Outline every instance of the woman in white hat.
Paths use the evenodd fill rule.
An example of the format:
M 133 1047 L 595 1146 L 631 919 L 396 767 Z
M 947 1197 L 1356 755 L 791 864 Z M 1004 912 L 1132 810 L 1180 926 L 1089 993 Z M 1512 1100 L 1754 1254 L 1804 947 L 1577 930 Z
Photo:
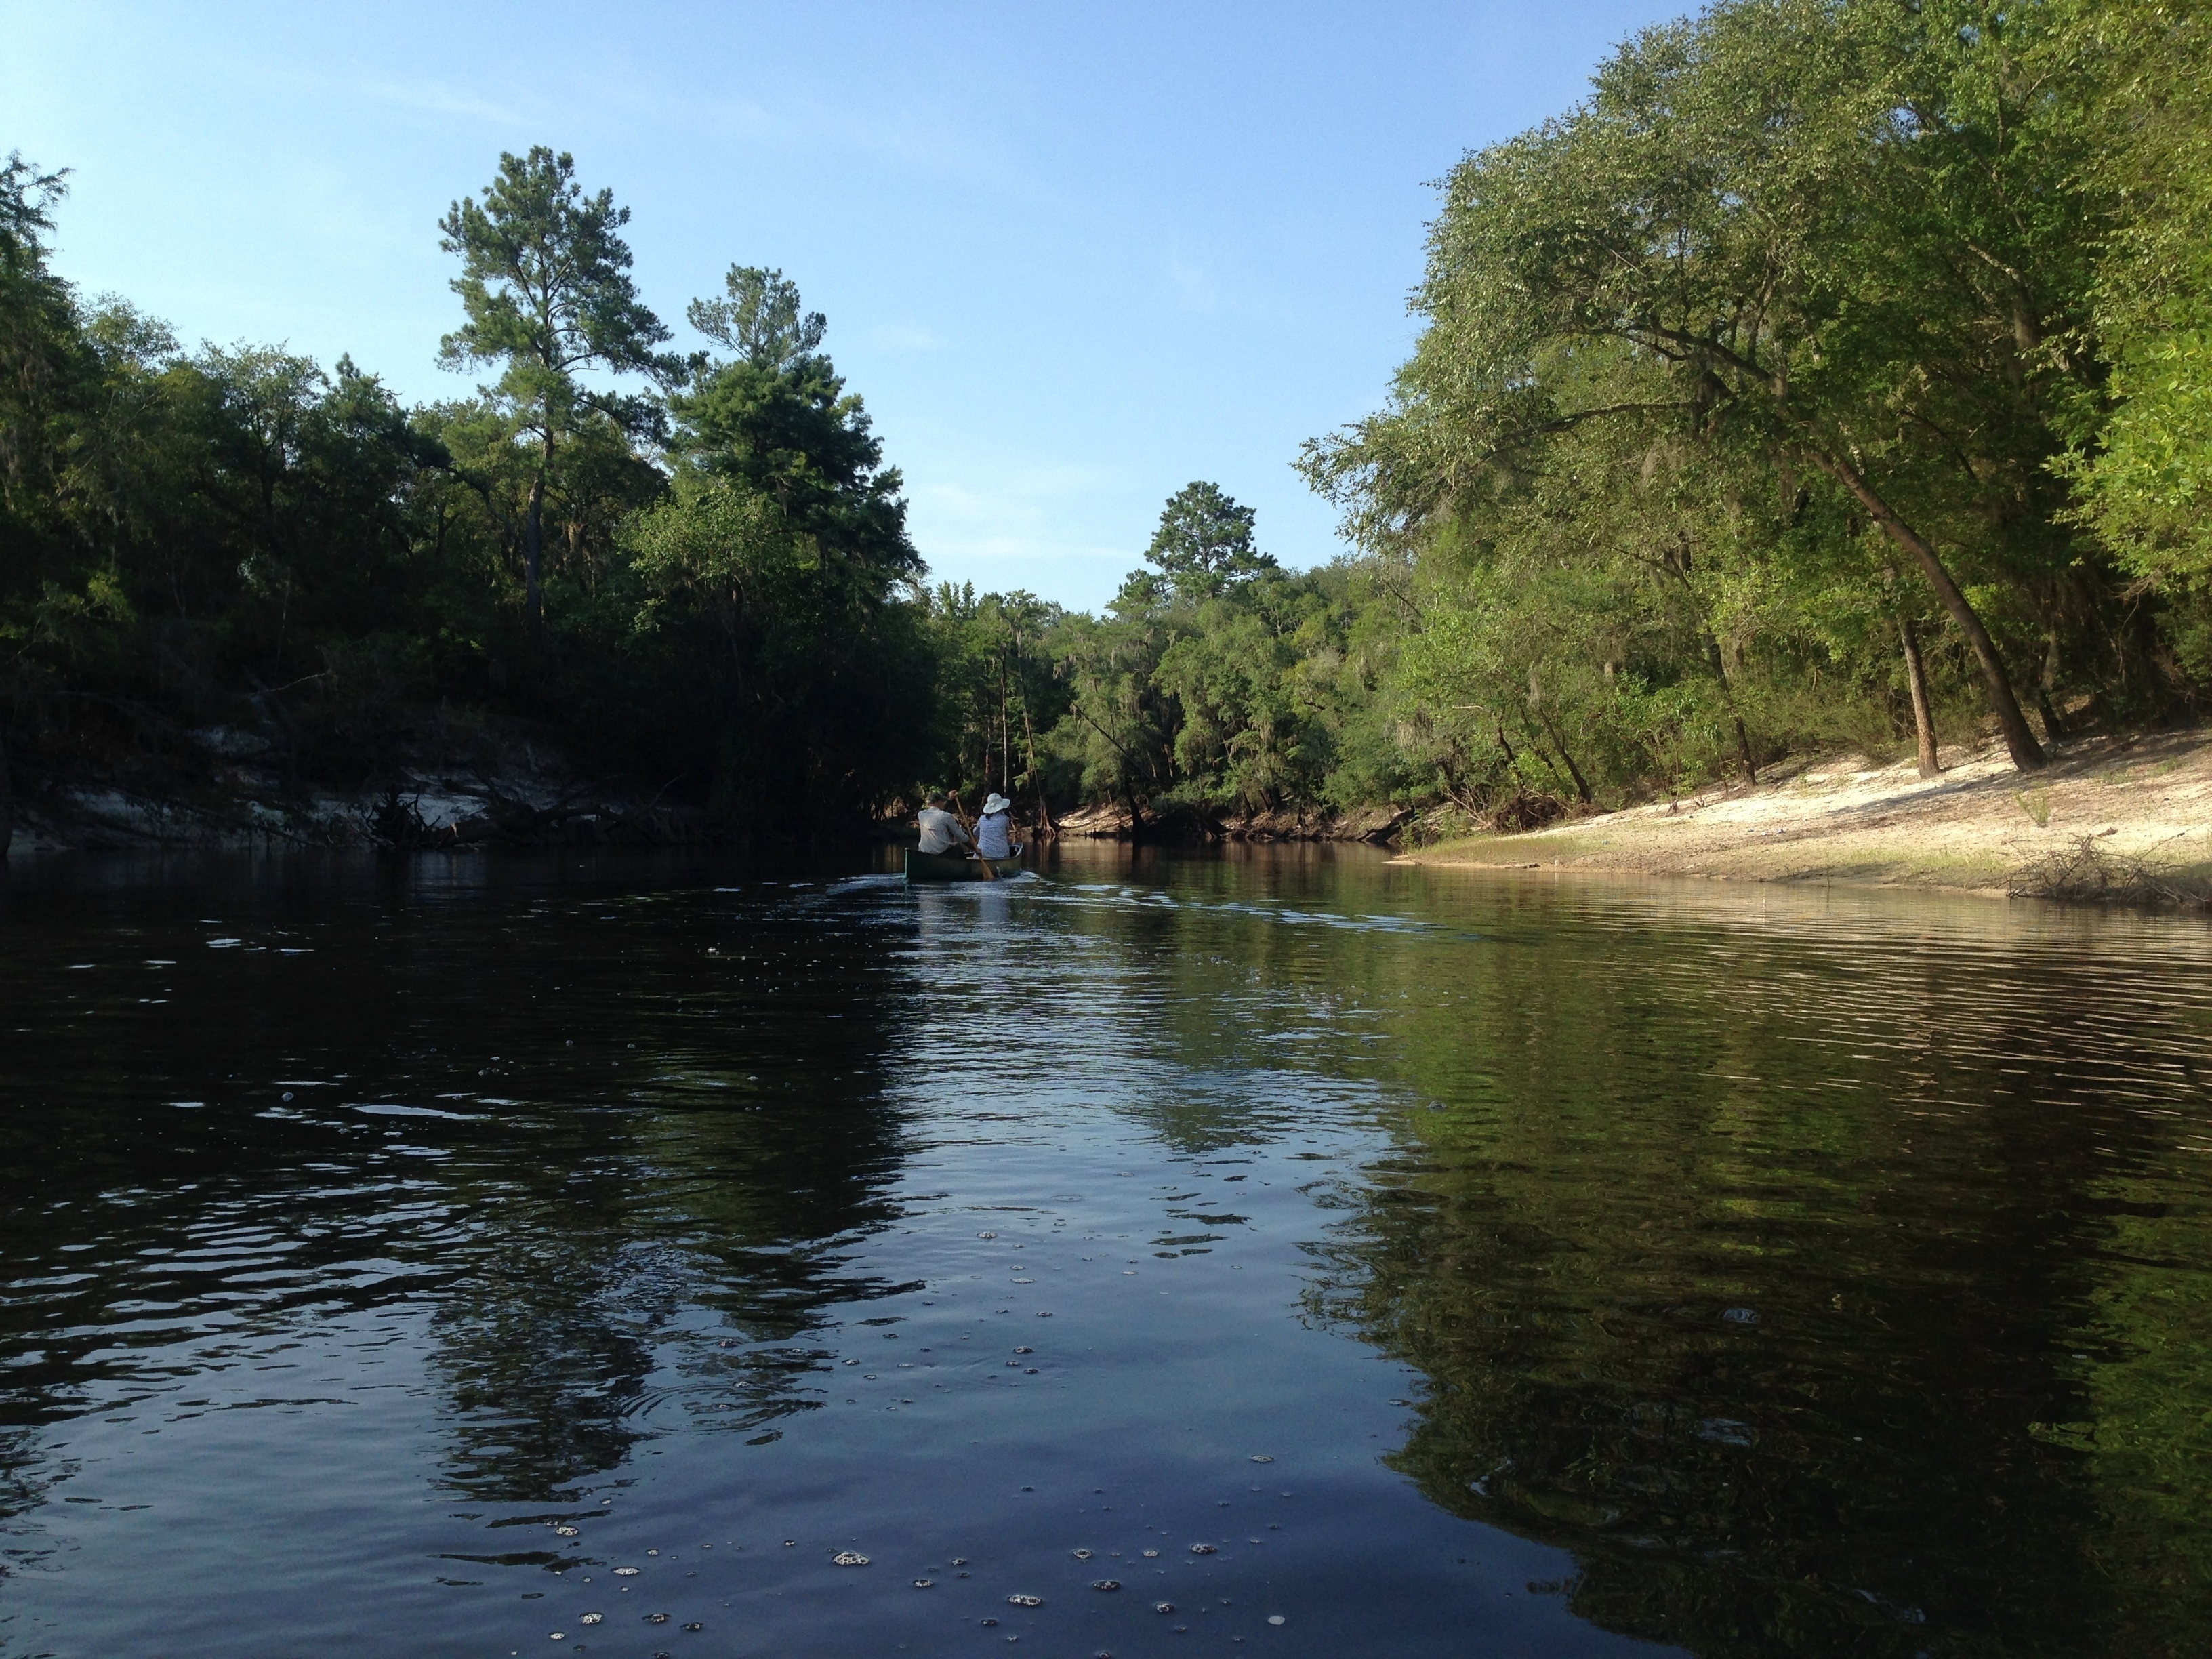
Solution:
M 1018 848 L 1012 840 L 1011 802 L 995 792 L 989 794 L 975 823 L 975 836 L 977 851 L 984 859 L 1004 859 L 1013 855 Z

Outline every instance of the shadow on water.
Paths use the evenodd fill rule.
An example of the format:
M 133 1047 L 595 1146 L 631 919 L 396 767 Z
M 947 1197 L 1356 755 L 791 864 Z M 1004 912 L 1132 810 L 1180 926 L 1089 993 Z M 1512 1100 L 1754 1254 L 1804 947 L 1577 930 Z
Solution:
M 867 938 L 815 925 L 794 886 L 757 881 L 711 907 L 640 885 L 634 866 L 599 891 L 589 872 L 426 860 L 411 867 L 234 867 L 164 885 L 143 869 L 106 893 L 76 872 L 15 897 L 9 946 L 16 984 L 6 1082 L 4 1244 L 16 1291 L 0 1316 L 0 1412 L 19 1426 L 131 1410 L 232 1409 L 263 1398 L 185 1399 L 224 1373 L 282 1370 L 310 1326 L 356 1325 L 362 1343 L 396 1342 L 420 1319 L 428 1381 L 444 1396 L 442 1479 L 455 1493 L 490 1502 L 554 1502 L 620 1463 L 662 1418 L 747 1432 L 806 1407 L 823 1357 L 802 1340 L 826 1307 L 880 1294 L 886 1282 L 846 1270 L 846 1245 L 884 1222 L 899 1160 L 899 1110 L 886 1098 L 884 1054 L 897 1031 L 892 1000 L 823 994 L 887 972 Z M 32 1441 L 19 1439 L 6 1464 L 17 1511 L 52 1484 Z

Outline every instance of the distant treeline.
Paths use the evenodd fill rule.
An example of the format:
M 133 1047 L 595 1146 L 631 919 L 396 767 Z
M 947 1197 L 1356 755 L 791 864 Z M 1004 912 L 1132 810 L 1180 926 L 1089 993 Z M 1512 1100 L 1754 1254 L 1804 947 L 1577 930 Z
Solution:
M 536 149 L 441 221 L 460 305 L 442 360 L 484 378 L 475 396 L 410 409 L 348 360 L 329 371 L 281 350 L 184 349 L 120 301 L 89 302 L 51 271 L 46 246 L 64 181 L 16 158 L 0 174 L 0 738 L 19 787 L 205 769 L 208 728 L 273 731 L 289 781 L 371 786 L 473 726 L 543 731 L 595 773 L 736 821 L 763 798 L 787 821 L 879 811 L 931 782 L 1004 789 L 1033 810 L 1111 801 L 1148 820 L 1395 804 L 1489 816 L 1535 794 L 1609 804 L 1841 744 L 1904 755 L 1993 726 L 2024 769 L 2078 722 L 2146 722 L 2192 711 L 2212 674 L 2212 123 L 2207 6 L 2194 0 L 1735 0 L 1625 45 L 1578 108 L 1453 169 L 1414 305 L 1425 331 L 1382 413 L 1308 446 L 1300 467 L 1344 511 L 1350 554 L 1301 574 L 1260 551 L 1251 512 L 1204 482 L 1171 497 L 1140 569 L 1101 615 L 923 582 L 896 472 L 822 348 L 824 324 L 777 270 L 740 266 L 686 318 L 715 350 L 680 356 L 629 280 L 624 209 L 577 185 L 568 157 Z
M 1342 508 L 1353 557 L 1295 577 L 1251 555 L 1249 522 L 1200 486 L 1172 503 L 1153 560 L 1101 617 L 1023 623 L 1038 684 L 1073 702 L 1050 748 L 1079 793 L 1218 806 L 1448 803 L 1482 817 L 1537 794 L 1605 803 L 1750 771 L 1782 753 L 1847 746 L 1905 757 L 1993 729 L 2029 769 L 2071 728 L 2190 717 L 2212 678 L 2212 26 L 2197 0 L 1735 0 L 1630 40 L 1572 112 L 1464 160 L 1449 175 L 1414 308 L 1425 328 L 1382 413 L 1307 446 L 1301 469 Z M 990 650 L 968 674 L 971 732 L 995 719 Z M 986 637 L 1006 628 L 989 599 L 971 607 Z

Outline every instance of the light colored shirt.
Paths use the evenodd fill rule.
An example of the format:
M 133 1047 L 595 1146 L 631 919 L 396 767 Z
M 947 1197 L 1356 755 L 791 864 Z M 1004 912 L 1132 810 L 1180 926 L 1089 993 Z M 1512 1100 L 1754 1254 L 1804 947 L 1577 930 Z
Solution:
M 939 808 L 926 807 L 918 815 L 921 834 L 919 850 L 924 853 L 942 854 L 969 841 L 969 836 L 954 815 Z
M 988 815 L 978 819 L 975 829 L 976 845 L 980 854 L 985 858 L 998 859 L 1011 856 L 1012 849 L 1010 843 L 1012 824 L 1010 814 L 1002 811 Z

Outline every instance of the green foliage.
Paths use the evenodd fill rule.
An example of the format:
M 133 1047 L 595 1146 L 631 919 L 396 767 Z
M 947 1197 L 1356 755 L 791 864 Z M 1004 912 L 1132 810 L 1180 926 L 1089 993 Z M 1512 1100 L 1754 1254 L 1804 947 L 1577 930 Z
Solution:
M 480 393 L 488 411 L 507 422 L 509 443 L 535 451 L 521 532 L 526 610 L 533 629 L 542 622 L 543 498 L 562 447 L 605 426 L 631 435 L 653 435 L 660 426 L 661 405 L 651 398 L 606 393 L 577 377 L 585 370 L 672 374 L 677 365 L 653 350 L 670 332 L 637 297 L 629 270 L 633 257 L 618 232 L 630 217 L 606 190 L 587 198 L 574 180 L 573 159 L 540 146 L 521 157 L 505 153 L 482 202 L 465 197 L 440 221 L 442 249 L 462 257 L 464 273 L 451 284 L 464 303 L 465 324 L 441 341 L 440 361 L 451 369 L 495 363 L 502 373 Z
M 925 781 L 1005 791 L 1039 814 L 1109 800 L 1139 817 L 1200 820 L 1395 803 L 1478 817 L 1564 800 L 1611 806 L 1841 744 L 1886 757 L 1948 739 L 1992 723 L 2025 769 L 2070 720 L 2185 714 L 2212 674 L 2212 199 L 2205 1 L 1725 0 L 1624 43 L 1573 111 L 1466 158 L 1448 177 L 1415 306 L 1424 330 L 1381 412 L 1305 447 L 1301 470 L 1342 512 L 1353 556 L 1297 574 L 1260 550 L 1254 512 L 1203 480 L 1172 495 L 1135 571 L 1098 615 L 923 582 L 896 469 L 823 347 L 828 325 L 779 270 L 738 264 L 685 314 L 720 354 L 677 357 L 631 280 L 626 212 L 549 148 L 503 156 L 492 184 L 441 219 L 464 313 L 443 360 L 497 370 L 472 398 L 405 410 L 368 374 L 250 347 L 190 352 L 127 307 L 89 307 L 48 269 L 45 246 L 66 181 L 14 155 L 0 171 L 0 622 L 8 742 L 55 776 L 104 746 L 182 756 L 181 732 L 230 720 L 279 725 L 292 773 L 388 768 L 432 708 L 492 711 L 549 723 L 605 769 L 729 811 L 762 790 L 818 815 L 908 799 Z
M 1400 692 L 1407 727 L 1443 763 L 1445 793 L 1485 799 L 1520 784 L 1632 794 L 1825 741 L 1894 742 L 1910 706 L 1900 642 L 1908 627 L 1927 641 L 1931 700 L 1948 726 L 1992 718 L 2023 768 L 2042 762 L 2022 702 L 2057 735 L 2060 701 L 2085 691 L 2107 713 L 2162 711 L 2189 697 L 2212 655 L 2212 627 L 2197 605 L 2207 432 L 2199 342 L 2204 220 L 2200 7 L 2054 3 L 2003 9 L 1962 0 L 1908 8 L 1827 0 L 1729 0 L 1624 45 L 1576 111 L 1468 158 L 1450 176 L 1416 307 L 1427 325 L 1384 412 L 1307 447 L 1301 465 L 1370 556 L 1401 565 L 1422 615 Z
M 396 779 L 415 744 L 459 721 L 523 720 L 562 738 L 600 775 L 738 815 L 754 796 L 773 797 L 777 822 L 827 821 L 881 805 L 909 783 L 929 752 L 934 647 L 906 590 L 922 568 L 906 536 L 899 479 L 819 345 L 826 325 L 775 273 L 734 273 L 732 307 L 708 317 L 744 356 L 675 362 L 653 350 L 666 336 L 630 286 L 621 209 L 575 186 L 568 157 L 508 155 L 483 202 L 458 203 L 441 227 L 463 263 L 464 326 L 445 342 L 448 362 L 495 363 L 501 377 L 473 398 L 410 410 L 347 360 L 331 373 L 282 349 L 181 348 L 164 329 L 121 306 L 90 310 L 48 269 L 44 242 L 63 181 L 15 158 L 0 173 L 0 733 L 15 770 L 43 785 L 131 773 L 146 787 L 189 791 L 206 781 L 210 750 L 191 734 L 209 726 L 265 733 L 288 788 Z M 645 371 L 666 384 L 682 369 L 689 384 L 674 396 L 613 397 L 584 371 Z

